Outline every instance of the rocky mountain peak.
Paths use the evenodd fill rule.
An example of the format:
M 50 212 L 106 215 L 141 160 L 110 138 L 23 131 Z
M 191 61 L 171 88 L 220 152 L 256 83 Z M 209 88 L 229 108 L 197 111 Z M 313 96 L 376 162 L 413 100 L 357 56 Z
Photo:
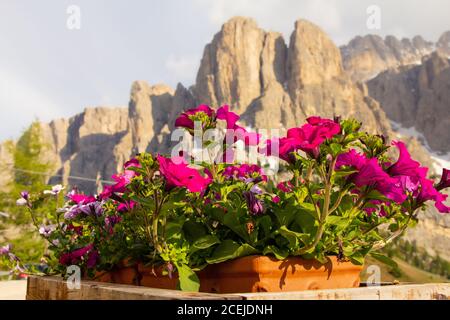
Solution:
M 447 31 L 443 33 L 438 40 L 436 46 L 438 49 L 439 50 L 448 56 L 450 56 L 450 31 Z

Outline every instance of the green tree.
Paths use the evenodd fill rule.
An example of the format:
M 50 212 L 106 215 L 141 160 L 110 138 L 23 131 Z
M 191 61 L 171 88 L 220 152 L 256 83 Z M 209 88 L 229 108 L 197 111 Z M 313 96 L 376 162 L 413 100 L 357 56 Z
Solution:
M 4 220 L 0 227 L 0 231 L 3 231 L 3 237 L 0 237 L 0 241 L 13 244 L 14 252 L 23 262 L 39 262 L 45 251 L 46 245 L 39 235 L 35 232 L 31 222 L 31 218 L 26 208 L 17 206 L 16 201 L 20 196 L 20 192 L 24 190 L 34 193 L 38 193 L 48 188 L 47 182 L 49 177 L 46 173 L 50 172 L 53 168 L 49 163 L 43 160 L 48 152 L 50 147 L 43 141 L 41 127 L 38 121 L 34 121 L 31 125 L 22 135 L 16 143 L 11 141 L 6 143 L 13 160 L 12 169 L 10 164 L 1 170 L 13 170 L 12 175 L 12 179 L 5 190 L 0 191 L 0 211 L 5 212 L 9 214 L 9 218 Z M 38 208 L 33 208 L 34 212 L 44 218 L 50 208 L 42 206 Z

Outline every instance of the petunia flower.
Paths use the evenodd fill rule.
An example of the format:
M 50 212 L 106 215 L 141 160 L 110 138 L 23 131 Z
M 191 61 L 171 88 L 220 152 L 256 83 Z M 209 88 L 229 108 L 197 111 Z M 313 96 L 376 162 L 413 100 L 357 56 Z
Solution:
M 236 127 L 236 123 L 239 119 L 240 117 L 236 113 L 229 111 L 229 107 L 228 105 L 224 105 L 217 110 L 217 119 L 226 121 L 227 126 L 227 129 L 235 129 Z
M 336 162 L 336 170 L 340 170 L 344 165 L 358 170 L 358 172 L 352 174 L 347 177 L 347 179 L 355 184 L 359 188 L 367 186 L 375 189 L 388 198 L 400 204 L 404 202 L 407 196 L 405 194 L 399 179 L 393 178 L 386 173 L 375 158 L 368 159 L 364 155 L 357 152 L 353 149 L 352 149 L 346 153 L 339 155 Z
M 288 193 L 292 191 L 293 185 L 290 181 L 285 181 L 287 182 L 281 182 L 277 184 L 277 189 L 278 189 L 286 193 Z
M 450 187 L 450 170 L 445 168 L 443 168 L 442 174 L 440 182 L 436 185 L 436 189 L 439 190 L 445 189 Z
M 243 193 L 243 194 L 246 201 L 249 212 L 253 215 L 259 215 L 263 213 L 264 209 L 262 203 L 262 201 L 258 199 L 254 193 L 249 191 L 247 191 Z
M 425 178 L 422 178 L 420 182 L 421 187 L 418 195 L 417 196 L 416 200 L 419 205 L 425 202 L 430 200 L 435 202 L 435 206 L 440 213 L 450 213 L 450 207 L 445 205 L 444 202 L 447 199 L 448 195 L 440 193 L 439 191 L 435 189 L 433 185 L 433 181 Z
M 40 234 L 46 238 L 48 238 L 56 229 L 56 225 L 41 225 L 39 228 L 39 234 Z
M 196 169 L 190 168 L 188 166 L 181 157 L 175 157 L 171 159 L 163 157 L 159 155 L 157 157 L 160 167 L 160 171 L 161 175 L 165 177 L 166 183 L 166 188 L 169 190 L 176 187 L 183 187 L 187 188 L 191 192 L 201 192 L 205 191 L 208 186 L 212 181 L 210 177 L 203 177 Z
M 29 197 L 29 192 L 27 191 L 22 191 L 20 194 L 21 197 L 20 198 L 16 200 L 16 205 L 21 206 L 27 206 L 31 207 L 31 205 Z
M 61 191 L 65 189 L 61 184 L 59 184 L 52 186 L 52 189 L 50 190 L 44 190 L 43 193 L 45 194 L 54 195 L 54 196 L 58 195 Z
M 412 159 L 404 143 L 400 141 L 394 141 L 391 143 L 398 148 L 399 152 L 399 156 L 398 160 L 387 169 L 387 173 L 392 176 L 404 176 L 415 177 L 420 178 L 422 173 L 419 169 L 420 167 L 420 163 Z
M 75 190 L 73 190 L 67 194 L 67 197 L 73 202 L 77 204 L 88 204 L 96 201 L 96 199 L 95 197 L 91 195 L 79 194 L 76 193 Z
M 250 178 L 261 177 L 262 181 L 267 181 L 267 177 L 268 176 L 264 175 L 264 172 L 262 168 L 255 164 L 251 165 L 247 164 L 242 164 L 238 166 L 229 166 L 224 169 L 223 175 L 228 178 L 234 178 L 243 181 L 245 181 Z
M 211 124 L 215 113 L 213 109 L 206 105 L 201 105 L 196 108 L 188 110 L 184 112 L 176 119 L 175 124 L 176 127 L 182 127 L 190 130 L 194 130 L 194 121 L 198 121 L 202 122 L 203 129 L 207 127 Z
M 7 244 L 4 246 L 0 247 L 0 256 L 3 255 L 7 255 L 11 252 L 12 248 L 12 245 L 11 244 Z

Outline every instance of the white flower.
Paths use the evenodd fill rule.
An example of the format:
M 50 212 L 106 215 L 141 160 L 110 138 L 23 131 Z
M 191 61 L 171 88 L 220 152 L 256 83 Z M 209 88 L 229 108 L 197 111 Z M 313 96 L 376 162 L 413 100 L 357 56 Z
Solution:
M 64 187 L 60 184 L 56 184 L 58 185 L 54 185 L 51 190 L 46 190 L 42 193 L 46 194 L 55 195 L 59 194 L 63 189 L 64 191 Z
M 27 200 L 23 198 L 21 198 L 16 201 L 16 205 L 20 206 L 24 206 L 28 204 Z

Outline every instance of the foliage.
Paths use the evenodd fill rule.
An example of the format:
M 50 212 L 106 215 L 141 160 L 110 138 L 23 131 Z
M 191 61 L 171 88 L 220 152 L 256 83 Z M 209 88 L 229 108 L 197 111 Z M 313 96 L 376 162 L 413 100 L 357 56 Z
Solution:
M 388 158 L 387 151 L 390 147 L 382 136 L 373 135 L 360 131 L 361 123 L 354 120 L 326 119 L 310 117 L 305 125 L 288 130 L 287 137 L 268 140 L 259 150 L 264 156 L 278 157 L 284 161 L 291 178 L 277 185 L 256 165 L 220 162 L 239 139 L 247 145 L 259 144 L 260 136 L 247 131 L 235 123 L 240 118 L 225 107 L 215 110 L 206 106 L 186 111 L 177 120 L 177 125 L 186 128 L 191 134 L 195 134 L 195 121 L 199 121 L 202 128 L 215 128 L 221 120 L 229 131 L 240 131 L 238 136 L 223 138 L 223 153 L 193 165 L 186 163 L 190 155 L 169 158 L 142 153 L 125 163 L 123 172 L 112 177 L 117 183 L 105 187 L 102 193 L 96 196 L 85 195 L 74 191 L 69 192 L 64 206 L 53 211 L 44 218 L 33 211 L 48 201 L 59 202 L 62 196 L 61 185 L 34 195 L 23 194 L 17 202 L 29 209 L 35 225 L 48 243 L 50 252 L 48 256 L 49 272 L 65 273 L 67 265 L 77 264 L 90 276 L 119 265 L 125 261 L 133 261 L 163 269 L 170 277 L 174 273 L 178 274 L 181 290 L 197 291 L 200 283 L 195 272 L 207 266 L 249 255 L 269 255 L 280 260 L 294 255 L 326 263 L 328 256 L 336 256 L 341 260 L 348 260 L 356 264 L 363 264 L 365 256 L 371 253 L 378 259 L 390 260 L 375 252 L 391 242 L 417 221 L 417 212 L 431 199 L 440 211 L 447 212 L 449 208 L 443 203 L 445 196 L 438 191 L 447 186 L 448 181 L 443 178 L 435 187 L 426 177 L 426 169 L 410 157 L 403 142 L 393 142 L 400 152 L 398 161 Z M 217 146 L 215 141 L 205 140 L 202 147 Z M 387 226 L 387 234 L 380 232 L 380 226 Z
M 14 234 L 10 239 L 6 239 L 12 244 L 15 254 L 23 261 L 30 263 L 39 263 L 46 250 L 45 241 L 33 231 L 34 227 L 30 229 L 30 217 L 28 211 L 24 208 L 16 205 L 17 196 L 23 190 L 28 190 L 32 193 L 39 193 L 49 187 L 46 183 L 48 177 L 41 174 L 36 174 L 36 172 L 48 172 L 52 169 L 51 165 L 43 160 L 43 156 L 48 152 L 48 146 L 42 140 L 42 134 L 39 122 L 35 121 L 22 135 L 16 144 L 10 141 L 6 144 L 12 157 L 14 170 L 12 175 L 12 179 L 4 190 L 0 191 L 0 211 L 10 214 L 8 218 L 3 218 L 0 230 L 12 229 Z M 38 216 L 42 219 L 47 216 L 52 209 L 56 209 L 56 205 L 50 198 L 43 206 L 36 203 L 33 208 L 34 216 Z M 2 263 L 0 260 L 0 269 L 2 269 Z M 8 170 L 9 166 L 1 169 Z

